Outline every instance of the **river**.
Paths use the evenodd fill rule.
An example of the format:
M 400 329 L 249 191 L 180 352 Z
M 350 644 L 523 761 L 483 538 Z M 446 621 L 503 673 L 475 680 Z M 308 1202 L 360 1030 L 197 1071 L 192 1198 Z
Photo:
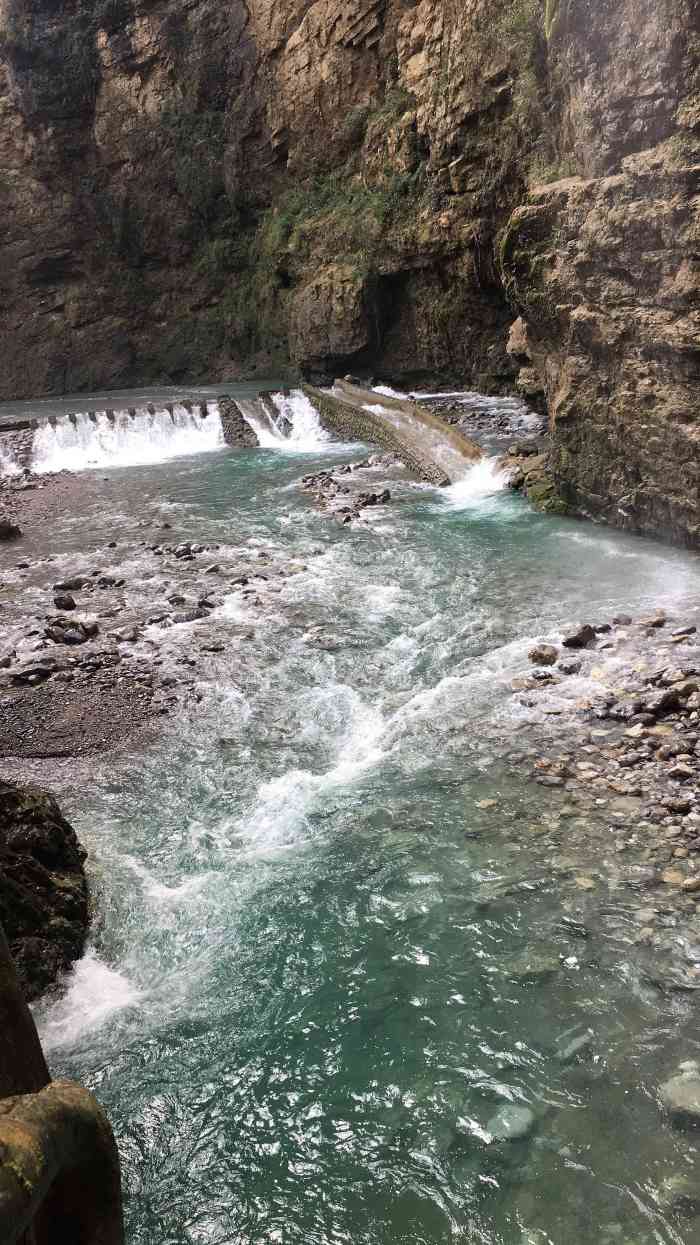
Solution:
M 231 588 L 207 622 L 147 632 L 166 669 L 197 653 L 197 702 L 164 721 L 155 737 L 55 774 L 64 809 L 88 848 L 96 914 L 90 946 L 62 998 L 36 1010 L 53 1073 L 78 1078 L 98 1094 L 113 1122 L 122 1158 L 129 1245 L 441 1245 L 461 1241 L 506 1245 L 644 1245 L 698 1241 L 696 1222 L 667 1211 L 658 1191 L 671 1176 L 696 1172 L 696 1142 L 668 1126 L 656 1099 L 657 1086 L 679 1062 L 700 1054 L 694 996 L 662 992 L 649 983 L 646 953 L 635 938 L 649 901 L 621 883 L 607 809 L 576 814 L 566 793 L 532 785 L 522 761 L 574 729 L 568 716 L 524 707 L 509 689 L 534 639 L 553 637 L 567 623 L 664 606 L 679 611 L 700 601 L 700 566 L 690 555 L 582 523 L 544 517 L 482 475 L 442 492 L 394 474 L 391 504 L 349 529 L 330 522 L 297 487 L 300 475 L 368 453 L 326 442 L 319 431 L 315 444 L 234 452 L 224 449 L 110 470 L 110 483 L 80 516 L 66 515 L 34 547 L 55 557 L 51 575 L 91 564 L 121 566 L 132 595 L 172 573 L 140 545 L 143 522 L 172 524 L 170 539 L 216 543 L 220 562 L 245 552 L 291 572 L 261 591 L 262 605 Z M 503 1111 L 523 1137 L 499 1141 Z M 585 694 L 584 680 L 572 680 L 570 696 Z M 202 651 L 214 634 L 222 651 Z

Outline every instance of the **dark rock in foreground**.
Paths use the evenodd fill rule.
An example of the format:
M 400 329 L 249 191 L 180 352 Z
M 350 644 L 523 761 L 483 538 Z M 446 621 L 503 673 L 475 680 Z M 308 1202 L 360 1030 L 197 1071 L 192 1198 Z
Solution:
M 5 518 L 0 518 L 0 542 L 8 541 L 20 538 L 22 535 L 22 530 L 18 525 Z
M 4 926 L 26 1000 L 34 1000 L 56 982 L 59 976 L 82 954 L 89 921 L 87 885 L 83 865 L 86 854 L 69 823 L 65 820 L 54 797 L 36 787 L 22 787 L 0 780 L 0 923 Z

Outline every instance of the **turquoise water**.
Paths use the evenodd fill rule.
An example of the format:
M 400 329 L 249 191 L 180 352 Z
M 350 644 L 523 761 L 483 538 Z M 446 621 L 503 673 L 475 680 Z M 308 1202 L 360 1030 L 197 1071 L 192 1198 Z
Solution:
M 668 1128 L 654 1097 L 660 1079 L 699 1050 L 694 996 L 664 995 L 648 983 L 646 952 L 633 938 L 652 900 L 622 886 L 607 807 L 570 816 L 570 797 L 532 785 L 524 757 L 567 737 L 571 716 L 528 710 L 509 691 L 533 638 L 550 637 L 572 619 L 604 620 L 619 611 L 699 602 L 699 564 L 685 554 L 580 524 L 537 516 L 510 494 L 456 496 L 394 480 L 395 501 L 362 528 L 338 529 L 295 486 L 301 474 L 343 457 L 336 446 L 315 454 L 220 453 L 117 473 L 79 524 L 67 518 L 49 537 L 55 569 L 91 562 L 126 568 L 134 601 L 161 576 L 171 587 L 178 571 L 140 550 L 140 519 L 173 523 L 169 538 L 217 542 L 222 563 L 261 552 L 294 573 L 261 583 L 259 606 L 230 591 L 210 622 L 148 634 L 166 668 L 195 653 L 198 700 L 165 721 L 156 739 L 55 774 L 65 809 L 90 851 L 97 914 L 91 946 L 64 999 L 38 1012 L 53 1072 L 83 1079 L 108 1107 L 122 1155 L 130 1245 L 399 1245 L 684 1242 L 698 1240 L 696 1222 L 665 1210 L 658 1192 L 667 1176 L 695 1171 L 696 1142 Z M 506 1105 L 526 1105 L 533 1115 L 527 1137 L 494 1141 L 488 1122 Z M 563 1060 L 560 1052 L 577 1037 L 587 1038 L 580 1059 Z M 224 652 L 200 651 L 215 636 Z

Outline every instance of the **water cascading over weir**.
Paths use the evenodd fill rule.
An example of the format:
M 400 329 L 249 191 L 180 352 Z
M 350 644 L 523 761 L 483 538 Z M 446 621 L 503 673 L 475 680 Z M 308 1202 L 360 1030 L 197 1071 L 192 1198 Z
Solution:
M 333 439 L 374 444 L 397 455 L 418 477 L 439 486 L 455 483 L 483 456 L 480 448 L 414 401 L 363 389 L 347 380 L 338 380 L 326 391 L 303 385 L 298 389 L 259 393 L 254 399 L 221 395 L 214 400 L 183 401 L 118 409 L 90 410 L 0 425 L 0 476 L 10 478 L 28 471 L 39 474 L 145 465 L 224 448 L 262 448 L 301 453 L 316 452 Z
M 145 464 L 183 455 L 216 449 L 225 444 L 218 401 L 169 403 L 160 406 L 150 403 L 146 407 L 71 413 L 65 416 L 52 416 L 34 426 L 29 467 L 37 473 Z

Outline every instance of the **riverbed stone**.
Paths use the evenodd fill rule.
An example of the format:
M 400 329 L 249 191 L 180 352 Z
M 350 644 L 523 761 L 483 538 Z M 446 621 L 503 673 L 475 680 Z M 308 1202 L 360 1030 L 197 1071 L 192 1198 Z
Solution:
M 0 782 L 0 921 L 5 928 L 25 997 L 30 1001 L 38 997 L 82 954 L 89 919 L 87 884 L 83 865 L 86 855 L 69 823 L 64 818 L 53 796 L 35 787 L 21 787 L 13 783 Z
M 562 641 L 564 647 L 570 649 L 584 649 L 596 641 L 596 633 L 594 628 L 588 624 L 581 624 L 577 630 L 566 635 Z
M 68 593 L 57 593 L 54 597 L 53 602 L 56 609 L 68 611 L 74 610 L 76 607 L 76 602 L 74 597 Z
M 536 1123 L 535 1113 L 527 1107 L 515 1104 L 507 1104 L 500 1108 L 488 1122 L 486 1128 L 493 1141 L 512 1141 L 526 1139 L 534 1130 Z
M 690 1069 L 671 1078 L 661 1086 L 659 1093 L 661 1102 L 675 1124 L 680 1127 L 696 1129 L 700 1127 L 700 1072 L 694 1069 Z
M 538 644 L 529 651 L 528 658 L 533 664 L 543 666 L 551 666 L 555 664 L 558 658 L 558 649 L 552 645 L 544 644 Z
M 671 1211 L 688 1216 L 695 1216 L 700 1213 L 700 1182 L 697 1175 L 686 1172 L 677 1172 L 665 1178 L 658 1190 L 657 1201 L 660 1208 L 664 1211 Z
M 555 975 L 560 969 L 561 965 L 557 956 L 546 952 L 526 951 L 512 960 L 507 969 L 508 976 L 518 981 L 522 984 L 531 984 L 544 981 Z

